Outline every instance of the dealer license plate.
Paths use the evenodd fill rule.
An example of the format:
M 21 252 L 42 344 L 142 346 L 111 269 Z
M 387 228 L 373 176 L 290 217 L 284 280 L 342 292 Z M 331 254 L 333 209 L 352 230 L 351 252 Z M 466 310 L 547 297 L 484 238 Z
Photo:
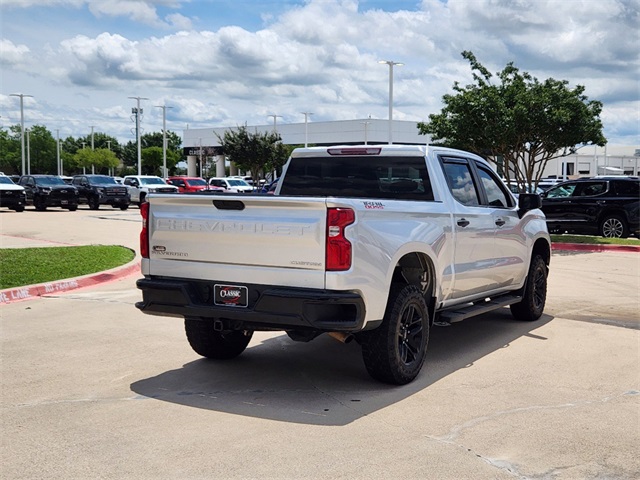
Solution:
M 235 307 L 248 307 L 248 290 L 246 286 L 229 285 L 221 284 L 214 284 L 214 303 L 217 305 Z

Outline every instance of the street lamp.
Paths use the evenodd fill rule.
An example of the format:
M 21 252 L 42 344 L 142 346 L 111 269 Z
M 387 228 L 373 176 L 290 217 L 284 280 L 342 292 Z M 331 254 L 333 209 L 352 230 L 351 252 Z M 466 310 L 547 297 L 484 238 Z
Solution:
M 367 136 L 368 131 L 368 127 L 371 122 L 366 121 L 364 122 L 359 122 L 364 125 L 364 144 L 367 145 L 368 143 L 368 134 Z
M 138 175 L 142 175 L 141 162 L 141 153 L 140 130 L 140 116 L 143 112 L 140 106 L 140 100 L 148 100 L 148 98 L 140 97 L 131 97 L 127 98 L 137 100 L 137 108 L 133 108 L 131 112 L 135 115 L 136 129 L 137 155 L 138 171 Z
M 389 122 L 388 143 L 392 145 L 392 133 L 393 111 L 393 68 L 395 65 L 400 66 L 404 65 L 403 63 L 386 60 L 381 60 L 377 63 L 382 64 L 387 64 L 389 67 Z
M 311 112 L 301 112 L 305 117 L 305 148 L 308 147 L 308 117 L 314 114 Z
M 162 108 L 163 112 L 163 178 L 168 178 L 167 171 L 166 161 L 167 151 L 166 127 L 166 109 L 174 107 L 167 107 L 165 104 L 161 106 L 155 106 L 158 108 Z
M 32 95 L 20 94 L 10 94 L 10 96 L 16 96 L 20 98 L 21 125 L 21 149 L 22 165 L 22 169 L 21 174 L 25 176 L 25 133 L 24 122 L 23 101 L 24 97 L 33 97 Z
M 27 128 L 26 130 L 27 152 L 26 150 L 27 156 L 27 175 L 31 175 L 30 168 L 30 132 L 31 130 Z
M 282 118 L 282 116 L 273 114 L 271 115 L 269 115 L 269 117 L 273 117 L 274 121 L 274 127 L 273 129 L 274 133 L 277 133 L 277 118 Z

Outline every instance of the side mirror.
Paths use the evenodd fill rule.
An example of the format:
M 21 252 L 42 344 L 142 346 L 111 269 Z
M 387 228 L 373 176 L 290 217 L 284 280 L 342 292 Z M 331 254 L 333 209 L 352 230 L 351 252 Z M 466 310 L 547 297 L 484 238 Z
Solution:
M 521 219 L 528 211 L 541 208 L 542 202 L 540 195 L 527 193 L 521 193 L 518 198 L 518 214 Z

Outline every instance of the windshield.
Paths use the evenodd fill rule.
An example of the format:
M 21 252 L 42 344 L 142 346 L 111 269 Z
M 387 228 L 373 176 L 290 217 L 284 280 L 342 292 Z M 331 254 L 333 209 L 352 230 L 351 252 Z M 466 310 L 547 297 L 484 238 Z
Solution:
M 228 182 L 230 186 L 234 186 L 251 187 L 250 185 L 243 180 L 237 179 L 228 179 Z
M 14 184 L 14 182 L 8 177 L 4 176 L 0 176 L 0 183 L 5 184 Z
M 166 184 L 163 179 L 162 179 L 158 177 L 151 177 L 149 178 L 140 178 L 140 181 L 142 185 L 161 185 Z
M 203 179 L 190 179 L 186 182 L 191 186 L 206 186 L 207 184 L 205 180 Z
M 292 157 L 285 175 L 281 180 L 280 195 L 305 196 L 325 196 L 417 200 L 430 201 L 434 198 L 424 158 L 416 156 L 339 156 L 335 157 Z
M 94 185 L 107 184 L 114 184 L 118 183 L 111 177 L 107 176 L 96 176 L 92 177 L 89 177 L 89 180 L 90 184 Z
M 34 177 L 37 185 L 50 186 L 60 185 L 67 186 L 67 185 L 60 177 L 52 176 L 48 176 L 46 177 Z

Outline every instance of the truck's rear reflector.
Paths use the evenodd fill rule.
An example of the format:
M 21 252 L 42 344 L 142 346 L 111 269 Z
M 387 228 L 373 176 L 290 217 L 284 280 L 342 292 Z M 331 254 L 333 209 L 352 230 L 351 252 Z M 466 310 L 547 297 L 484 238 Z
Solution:
M 149 202 L 145 202 L 140 204 L 140 211 L 142 218 L 142 229 L 140 235 L 140 255 L 144 258 L 149 258 L 149 232 L 148 228 L 149 206 Z
M 352 244 L 344 237 L 344 230 L 346 226 L 354 223 L 355 219 L 355 213 L 352 209 L 344 208 L 329 208 L 327 211 L 327 227 L 326 250 L 326 271 L 343 271 L 347 270 L 351 267 L 352 253 Z
M 343 148 L 329 148 L 327 152 L 331 155 L 379 155 L 381 151 L 381 148 L 354 147 L 353 147 L 347 147 Z

